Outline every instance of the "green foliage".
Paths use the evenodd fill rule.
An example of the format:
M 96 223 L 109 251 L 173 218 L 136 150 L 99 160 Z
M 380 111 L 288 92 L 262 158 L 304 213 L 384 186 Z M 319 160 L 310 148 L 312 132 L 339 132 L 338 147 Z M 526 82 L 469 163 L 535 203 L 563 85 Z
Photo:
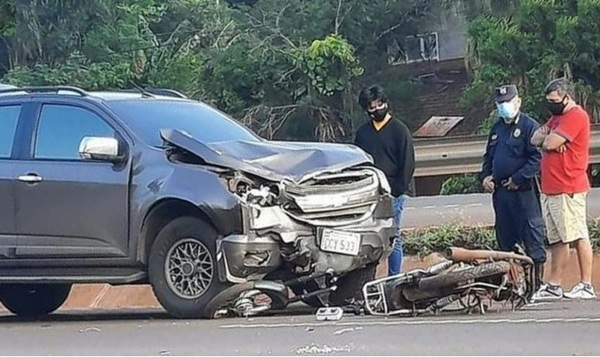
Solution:
M 329 141 L 346 140 L 352 136 L 356 106 L 355 94 L 366 72 L 374 73 L 376 69 L 387 66 L 386 47 L 390 41 L 418 33 L 434 12 L 436 0 L 375 0 L 368 3 L 344 0 L 328 0 L 308 2 L 301 0 L 278 1 L 238 2 L 232 8 L 227 1 L 203 0 L 95 0 L 27 1 L 15 15 L 15 0 L 0 6 L 0 29 L 6 33 L 18 23 L 13 71 L 1 80 L 21 85 L 64 84 L 79 85 L 89 89 L 110 89 L 128 87 L 130 81 L 145 85 L 173 88 L 210 103 L 229 113 L 268 138 L 282 136 Z M 386 78 L 381 84 L 387 87 L 398 84 Z
M 479 183 L 477 174 L 465 174 L 454 176 L 447 179 L 443 182 L 440 192 L 441 195 L 465 194 L 472 193 L 479 193 L 483 192 L 480 181 Z
M 3 0 L 0 6 L 0 36 L 9 36 L 14 35 L 16 26 L 16 0 Z
M 348 42 L 338 35 L 330 35 L 322 40 L 316 39 L 306 48 L 296 49 L 292 52 L 294 65 L 299 67 L 304 74 L 310 79 L 310 84 L 317 89 L 319 93 L 327 96 L 331 96 L 336 92 L 349 88 L 352 79 L 363 74 L 364 70 L 359 64 L 358 60 L 354 55 L 354 48 Z
M 600 76 L 597 71 L 598 61 L 594 54 L 600 53 L 600 38 L 597 31 L 600 20 L 600 0 L 579 0 L 578 9 L 573 10 L 569 2 L 550 0 L 522 0 L 511 16 L 482 15 L 478 17 L 470 24 L 468 32 L 469 41 L 468 56 L 469 67 L 475 78 L 463 98 L 464 105 L 483 105 L 491 108 L 493 88 L 504 83 L 515 83 L 519 85 L 523 101 L 523 110 L 542 122 L 549 116 L 543 105 L 543 88 L 552 79 L 563 76 L 572 79 L 576 85 L 576 97 L 592 114 L 595 121 L 600 120 L 599 104 Z M 482 126 L 483 131 L 490 126 Z
M 494 230 L 489 227 L 472 227 L 453 225 L 447 225 L 439 227 L 417 230 L 403 233 L 404 241 L 404 252 L 408 255 L 416 255 L 422 257 L 435 252 L 441 252 L 448 248 L 453 246 L 474 249 L 497 249 Z
M 487 135 L 490 131 L 495 122 L 499 119 L 495 111 L 492 111 L 489 116 L 481 121 L 477 128 L 475 132 L 475 134 L 480 135 Z
M 68 84 L 96 90 L 107 88 L 112 88 L 123 87 L 126 83 L 127 79 L 134 77 L 127 63 L 121 63 L 116 66 L 107 62 L 98 62 L 92 63 L 79 53 L 75 52 L 71 56 L 66 63 L 56 67 L 52 67 L 45 64 L 36 64 L 32 68 L 18 67 L 11 71 L 5 78 L 6 82 L 12 84 L 20 86 L 33 84 L 42 85 L 55 85 Z
M 600 252 L 600 220 L 596 219 L 593 219 L 588 221 L 588 227 L 590 238 L 594 252 Z
M 477 226 L 473 227 L 454 225 L 444 225 L 446 226 L 435 227 L 403 232 L 404 242 L 404 251 L 406 255 L 412 255 L 423 257 L 435 252 L 442 252 L 446 249 L 453 246 L 471 249 L 498 249 L 493 227 L 483 226 Z M 589 219 L 588 226 L 591 242 L 595 252 L 600 252 L 600 221 L 595 219 Z

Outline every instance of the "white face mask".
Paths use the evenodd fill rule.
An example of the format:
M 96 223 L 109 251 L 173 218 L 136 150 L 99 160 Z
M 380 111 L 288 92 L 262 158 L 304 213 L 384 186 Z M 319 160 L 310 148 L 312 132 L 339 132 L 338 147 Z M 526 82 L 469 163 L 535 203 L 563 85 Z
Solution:
M 512 121 L 517 115 L 519 111 L 519 109 L 518 108 L 514 102 L 503 102 L 505 103 L 496 104 L 497 106 L 497 110 L 498 114 L 504 121 L 508 123 Z

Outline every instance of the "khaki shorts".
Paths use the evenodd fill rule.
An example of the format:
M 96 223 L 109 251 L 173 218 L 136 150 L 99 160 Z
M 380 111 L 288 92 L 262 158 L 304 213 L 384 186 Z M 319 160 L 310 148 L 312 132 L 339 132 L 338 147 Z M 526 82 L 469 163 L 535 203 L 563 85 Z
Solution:
M 587 193 L 578 193 L 571 195 L 567 194 L 551 195 L 541 195 L 542 210 L 544 217 L 549 244 L 553 244 L 561 242 L 566 244 L 581 239 L 589 239 L 589 234 L 587 224 L 586 201 Z

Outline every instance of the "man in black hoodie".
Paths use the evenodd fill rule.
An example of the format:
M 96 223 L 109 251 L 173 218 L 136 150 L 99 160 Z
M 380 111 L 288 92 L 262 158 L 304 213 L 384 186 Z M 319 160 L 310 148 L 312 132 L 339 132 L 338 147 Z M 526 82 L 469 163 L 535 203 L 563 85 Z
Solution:
M 362 125 L 357 131 L 354 143 L 373 157 L 375 166 L 384 172 L 390 184 L 394 201 L 394 219 L 395 233 L 393 250 L 388 260 L 388 276 L 395 275 L 401 273 L 403 256 L 403 246 L 400 234 L 400 224 L 405 200 L 409 195 L 414 193 L 411 186 L 415 168 L 415 157 L 412 136 L 407 126 L 398 119 L 392 117 L 387 98 L 382 87 L 375 85 L 364 89 L 360 92 L 358 101 L 361 107 L 366 111 L 370 118 L 369 122 Z

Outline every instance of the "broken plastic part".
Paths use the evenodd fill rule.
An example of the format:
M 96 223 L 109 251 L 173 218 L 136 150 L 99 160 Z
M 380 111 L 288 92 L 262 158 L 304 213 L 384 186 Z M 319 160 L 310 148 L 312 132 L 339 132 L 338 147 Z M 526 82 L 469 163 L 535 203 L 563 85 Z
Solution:
M 341 319 L 343 315 L 344 311 L 341 307 L 326 307 L 322 308 L 319 308 L 316 313 L 316 317 L 318 321 L 337 321 Z

